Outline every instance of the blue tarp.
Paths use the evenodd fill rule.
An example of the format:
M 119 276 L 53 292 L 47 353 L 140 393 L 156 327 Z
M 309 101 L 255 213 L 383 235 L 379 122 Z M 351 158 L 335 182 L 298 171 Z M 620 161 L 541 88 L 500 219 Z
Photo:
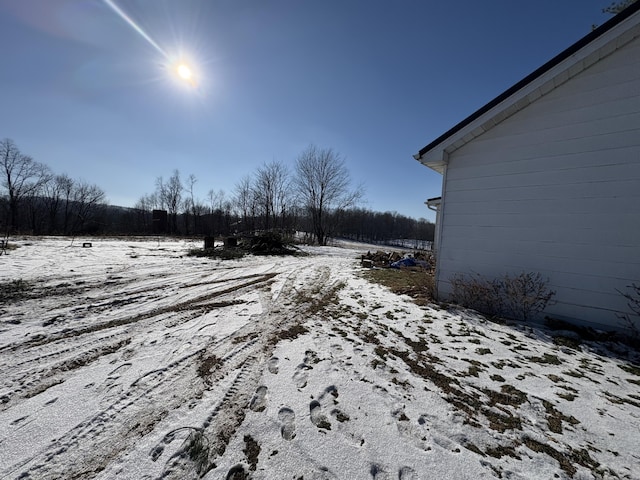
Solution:
M 392 263 L 389 265 L 393 268 L 410 267 L 418 265 L 415 259 L 411 257 L 407 257 Z

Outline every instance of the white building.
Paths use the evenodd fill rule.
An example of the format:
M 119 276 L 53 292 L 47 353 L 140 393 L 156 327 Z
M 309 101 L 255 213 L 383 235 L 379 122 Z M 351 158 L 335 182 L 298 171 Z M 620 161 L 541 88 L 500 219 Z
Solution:
M 626 291 L 631 283 L 640 284 L 640 0 L 611 19 L 422 149 L 414 158 L 444 176 L 437 225 L 438 252 L 436 278 L 438 297 L 444 299 L 451 291 L 450 277 L 458 273 L 496 277 L 505 273 L 540 272 L 556 292 L 555 301 L 545 312 L 549 316 L 609 329 L 620 326 L 619 313 L 628 312 L 627 302 L 617 290 Z

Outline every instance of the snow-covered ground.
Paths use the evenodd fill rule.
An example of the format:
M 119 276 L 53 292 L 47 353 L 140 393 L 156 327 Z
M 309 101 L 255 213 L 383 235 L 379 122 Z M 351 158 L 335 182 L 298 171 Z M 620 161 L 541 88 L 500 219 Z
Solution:
M 0 289 L 22 279 L 22 297 L 0 302 L 0 478 L 7 479 L 243 479 L 465 479 L 640 478 L 640 368 L 629 361 L 623 349 L 616 354 L 595 344 L 583 344 L 575 349 L 556 345 L 548 332 L 538 328 L 492 324 L 471 312 L 419 306 L 361 278 L 357 246 L 308 248 L 309 257 L 252 257 L 224 262 L 186 256 L 187 250 L 200 242 L 90 239 L 91 249 L 68 239 L 15 239 L 19 247 L 0 259 Z

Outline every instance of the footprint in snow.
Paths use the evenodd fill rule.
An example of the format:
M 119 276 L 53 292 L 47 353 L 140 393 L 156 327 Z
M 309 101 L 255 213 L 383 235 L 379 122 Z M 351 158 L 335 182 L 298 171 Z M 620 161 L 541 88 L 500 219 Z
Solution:
M 455 444 L 452 441 L 445 437 L 441 435 L 437 434 L 433 434 L 433 440 L 437 445 L 446 450 L 454 451 Z
M 427 418 L 423 415 L 419 417 L 416 426 L 413 422 L 406 414 L 404 410 L 404 406 L 400 406 L 390 412 L 395 421 L 397 429 L 400 435 L 411 440 L 417 446 L 423 450 L 427 451 L 431 450 L 431 445 L 428 441 L 424 431 L 429 431 L 429 427 L 426 426 Z
M 277 374 L 279 370 L 279 358 L 274 356 L 268 360 L 267 365 L 268 371 L 273 374 Z
M 320 404 L 317 400 L 313 400 L 310 404 L 310 417 L 312 422 L 318 429 L 322 429 L 331 430 L 331 425 L 326 416 L 322 412 Z
M 350 417 L 340 409 L 335 408 L 333 409 L 332 409 L 330 413 L 338 422 L 342 423 L 346 422 L 350 420 Z
M 225 479 L 228 480 L 244 480 L 250 478 L 248 473 L 242 464 L 237 464 L 229 470 Z
M 311 364 L 315 364 L 320 362 L 320 360 L 316 352 L 311 350 L 306 350 L 308 351 L 305 351 L 304 363 L 308 365 Z
M 252 411 L 257 412 L 261 412 L 265 410 L 267 402 L 267 398 L 266 398 L 268 390 L 267 386 L 259 386 L 251 399 L 249 407 Z
M 278 413 L 278 418 L 281 424 L 281 434 L 284 439 L 289 441 L 293 439 L 296 435 L 295 430 L 295 414 L 292 409 L 286 407 L 282 407 Z
M 416 473 L 412 468 L 405 466 L 400 469 L 399 474 L 399 480 L 418 480 L 418 477 Z
M 161 456 L 164 451 L 165 446 L 161 444 L 157 444 L 149 453 L 149 455 L 154 462 Z
M 308 375 L 307 371 L 313 368 L 305 363 L 302 363 L 297 366 L 292 378 L 297 388 L 303 388 L 307 385 Z
M 320 400 L 323 400 L 326 396 L 327 395 L 331 395 L 334 400 L 335 405 L 339 402 L 335 399 L 337 399 L 339 395 L 337 389 L 335 385 L 331 385 L 327 387 L 326 387 L 323 392 L 320 396 Z
M 322 466 L 319 471 L 316 471 L 311 474 L 311 480 L 338 480 L 339 477 L 338 477 L 334 474 L 326 467 Z M 301 476 L 300 478 L 305 478 Z
M 377 464 L 372 464 L 370 469 L 370 473 L 373 479 L 378 480 L 391 480 L 392 478 L 391 474 L 390 474 L 381 466 Z

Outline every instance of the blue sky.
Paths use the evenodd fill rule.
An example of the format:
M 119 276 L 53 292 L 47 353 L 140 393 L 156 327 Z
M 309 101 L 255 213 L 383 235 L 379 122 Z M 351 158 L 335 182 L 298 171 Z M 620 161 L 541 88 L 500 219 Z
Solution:
M 166 57 L 102 0 L 0 0 L 0 138 L 12 138 L 23 152 L 59 172 L 100 185 L 112 204 L 131 206 L 144 194 L 153 192 L 157 176 L 169 177 L 174 169 L 197 176 L 196 192 L 203 200 L 210 189 L 232 193 L 237 181 L 273 159 L 290 165 L 308 144 L 331 148 L 343 155 L 354 182 L 364 184 L 367 208 L 434 220 L 423 201 L 440 193 L 441 177 L 411 158 L 422 147 L 589 32 L 592 24 L 603 24 L 610 16 L 601 12 L 609 0 L 464 0 L 458 1 L 392 0 L 112 0 L 166 53 Z M 167 59 L 181 56 L 189 58 L 196 73 L 197 88 L 179 82 L 167 70 Z

